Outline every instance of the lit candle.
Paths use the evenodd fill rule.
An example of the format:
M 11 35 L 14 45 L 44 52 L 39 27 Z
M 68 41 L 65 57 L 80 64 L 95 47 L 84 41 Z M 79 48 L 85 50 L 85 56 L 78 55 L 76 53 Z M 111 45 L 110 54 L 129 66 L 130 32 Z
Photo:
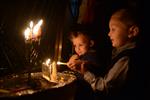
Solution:
M 58 61 L 57 64 L 60 65 L 67 65 L 67 63 Z
M 29 40 L 31 37 L 30 32 L 31 34 L 31 32 L 30 28 L 27 28 L 24 32 L 25 40 Z
M 47 58 L 45 62 L 43 62 L 42 69 L 42 74 L 43 78 L 44 78 L 49 81 L 51 80 L 51 72 L 52 74 L 51 69 L 52 71 L 51 63 L 51 59 L 48 58 L 48 60 Z
M 33 28 L 33 38 L 36 38 L 40 36 L 41 34 L 41 26 L 43 22 L 43 20 L 40 20 Z
M 57 70 L 56 66 L 57 68 L 55 61 L 51 62 L 51 61 L 52 60 L 48 59 L 43 63 L 42 70 L 42 74 L 43 78 L 44 78 L 49 81 L 54 82 L 58 81 L 57 80 Z
M 24 32 L 25 38 L 27 40 L 31 40 L 31 41 L 35 40 L 39 40 L 38 39 L 41 34 L 41 25 L 43 24 L 43 20 L 41 18 L 41 21 L 40 19 L 36 25 L 34 25 L 33 21 L 30 22 L 29 27 L 28 26 Z
M 55 61 L 53 61 L 52 65 L 52 69 L 51 80 L 52 82 L 56 82 L 57 80 L 57 65 Z
M 51 62 L 51 59 L 47 59 L 45 63 L 48 67 L 49 66 Z
M 30 23 L 30 34 L 32 40 L 33 34 L 33 28 L 34 24 L 32 20 Z
M 33 20 L 32 22 L 31 20 L 30 25 L 31 30 L 32 30 L 34 23 L 33 25 Z

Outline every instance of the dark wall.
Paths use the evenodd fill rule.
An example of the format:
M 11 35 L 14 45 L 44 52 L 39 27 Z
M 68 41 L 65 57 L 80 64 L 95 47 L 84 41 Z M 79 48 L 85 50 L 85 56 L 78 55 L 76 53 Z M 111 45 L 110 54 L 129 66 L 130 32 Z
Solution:
M 67 37 L 67 33 L 72 23 L 72 16 L 68 13 L 70 13 L 68 9 L 69 4 L 69 0 L 1 0 L 0 3 L 0 45 L 1 43 L 0 52 L 1 52 L 0 57 L 1 63 L 0 67 L 5 67 L 5 66 L 10 68 L 13 70 L 15 65 L 18 68 L 23 65 L 24 67 L 24 53 L 25 48 L 23 32 L 30 20 L 38 20 L 43 17 L 44 21 L 43 29 L 43 33 L 41 44 L 41 55 L 43 58 L 47 56 L 53 56 L 54 52 L 54 47 L 56 34 L 60 32 L 63 32 L 63 41 L 62 60 L 68 61 L 66 60 L 68 60 L 72 50 L 71 51 L 71 46 L 70 42 Z M 107 34 L 109 30 L 108 28 L 108 24 L 109 18 L 113 11 L 120 7 L 122 7 L 128 5 L 134 7 L 135 7 L 141 12 L 141 16 L 143 17 L 142 23 L 144 31 L 143 40 L 144 40 L 143 45 L 147 46 L 148 42 L 148 39 L 144 38 L 148 36 L 147 16 L 148 6 L 150 5 L 145 5 L 145 2 L 142 0 L 96 0 L 95 13 L 95 19 L 93 23 L 90 27 L 96 40 L 97 49 L 98 49 L 101 56 L 103 56 L 107 61 L 107 57 L 110 56 L 111 52 L 111 45 L 108 37 Z
M 63 0 L 14 0 L 1 0 L 0 3 L 0 45 L 1 43 L 0 52 L 1 50 L 0 59 L 1 63 L 0 67 L 5 69 L 9 69 L 9 70 L 13 71 L 17 69 L 22 69 L 25 65 L 26 67 L 25 58 L 25 46 L 24 35 L 23 33 L 25 29 L 28 25 L 31 20 L 36 21 L 42 18 L 44 22 L 42 29 L 42 35 L 40 49 L 40 58 L 52 57 L 55 55 L 54 54 L 56 35 L 57 34 L 62 31 L 64 23 L 65 11 L 67 3 Z

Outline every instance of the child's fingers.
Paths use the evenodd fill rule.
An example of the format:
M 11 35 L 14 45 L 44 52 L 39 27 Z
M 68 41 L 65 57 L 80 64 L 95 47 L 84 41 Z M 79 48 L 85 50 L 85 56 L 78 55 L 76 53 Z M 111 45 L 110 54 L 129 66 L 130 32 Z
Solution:
M 73 66 L 72 65 L 71 70 L 75 70 L 74 71 L 77 69 L 75 68 L 77 67 Z
M 75 63 L 69 63 L 68 66 L 71 70 L 76 70 L 76 68 L 74 64 Z
M 74 66 L 74 64 L 70 62 L 68 62 L 67 65 L 70 69 Z

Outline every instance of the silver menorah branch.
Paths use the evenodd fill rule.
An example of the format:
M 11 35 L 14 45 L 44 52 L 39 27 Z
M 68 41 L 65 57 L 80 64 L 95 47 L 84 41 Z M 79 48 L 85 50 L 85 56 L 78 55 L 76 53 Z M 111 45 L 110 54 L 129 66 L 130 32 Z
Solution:
M 25 47 L 26 45 L 25 52 L 25 56 L 28 68 L 28 76 L 30 80 L 31 75 L 31 71 L 36 64 L 37 66 L 37 61 L 38 63 L 37 59 L 39 54 L 39 50 L 41 37 L 41 26 L 43 22 L 43 20 L 41 20 L 36 24 L 34 25 L 33 21 L 30 22 L 30 26 L 26 28 L 25 33 L 24 31 L 25 41 Z

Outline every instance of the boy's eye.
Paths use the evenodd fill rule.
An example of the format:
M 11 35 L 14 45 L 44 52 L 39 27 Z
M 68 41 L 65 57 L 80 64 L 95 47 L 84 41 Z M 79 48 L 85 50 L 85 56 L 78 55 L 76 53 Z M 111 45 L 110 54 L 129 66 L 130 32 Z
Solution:
M 81 46 L 82 46 L 82 44 L 78 45 Z
M 110 31 L 115 31 L 115 28 L 111 28 Z
M 74 49 L 76 46 L 77 45 L 73 45 Z
M 112 27 L 111 30 L 114 30 L 116 28 Z

